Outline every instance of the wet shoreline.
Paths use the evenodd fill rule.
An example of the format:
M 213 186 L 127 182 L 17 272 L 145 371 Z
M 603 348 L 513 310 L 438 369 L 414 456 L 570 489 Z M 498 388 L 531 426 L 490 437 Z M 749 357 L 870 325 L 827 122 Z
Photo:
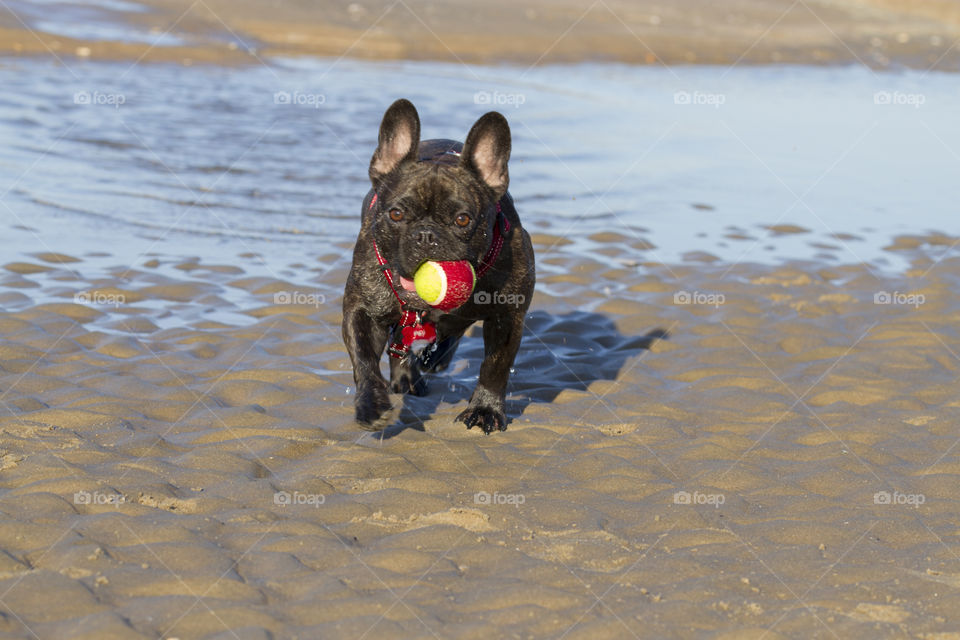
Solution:
M 488 438 L 452 421 L 469 397 L 483 351 L 478 329 L 468 333 L 448 374 L 429 376 L 430 394 L 421 398 L 394 396 L 396 424 L 380 435 L 353 426 L 351 365 L 337 337 L 340 289 L 348 267 L 335 252 L 268 276 L 242 259 L 226 263 L 159 255 L 101 270 L 93 259 L 47 252 L 5 264 L 0 278 L 1 402 L 0 496 L 3 602 L 18 616 L 0 619 L 9 637 L 202 638 L 331 637 L 486 636 L 494 623 L 501 634 L 583 638 L 658 637 L 856 637 L 951 637 L 957 560 L 952 553 L 956 481 L 955 384 L 960 346 L 953 324 L 960 265 L 955 257 L 937 261 L 920 242 L 902 241 L 914 268 L 900 277 L 879 276 L 863 265 L 652 265 L 616 268 L 534 237 L 542 271 L 507 400 L 509 429 Z M 623 239 L 608 237 L 605 255 L 627 261 L 633 250 Z M 398 592 L 405 594 L 403 612 L 390 613 Z M 50 597 L 62 598 L 70 607 L 48 607 Z

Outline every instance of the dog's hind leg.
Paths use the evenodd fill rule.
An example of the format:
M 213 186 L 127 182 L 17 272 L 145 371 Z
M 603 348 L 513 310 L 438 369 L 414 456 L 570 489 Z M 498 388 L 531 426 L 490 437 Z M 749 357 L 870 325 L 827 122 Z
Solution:
M 417 396 L 425 396 L 428 390 L 426 382 L 420 371 L 419 358 L 410 353 L 401 359 L 390 357 L 390 369 L 391 391 L 395 393 L 411 394 Z
M 441 372 L 447 369 L 455 354 L 462 335 L 458 335 L 445 338 L 432 345 L 423 351 L 419 357 L 419 366 L 420 370 L 426 373 L 436 373 Z

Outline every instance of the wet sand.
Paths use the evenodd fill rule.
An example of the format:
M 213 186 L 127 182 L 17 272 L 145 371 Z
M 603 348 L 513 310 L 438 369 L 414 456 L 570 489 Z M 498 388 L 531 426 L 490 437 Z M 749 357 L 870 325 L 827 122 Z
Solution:
M 864 265 L 729 265 L 707 260 L 679 265 L 651 263 L 648 238 L 600 233 L 594 257 L 569 254 L 559 237 L 538 233 L 539 285 L 509 395 L 510 430 L 488 437 L 453 422 L 472 388 L 483 346 L 475 331 L 459 352 L 452 373 L 432 377 L 429 397 L 409 399 L 383 437 L 353 426 L 350 365 L 339 337 L 339 296 L 347 266 L 338 246 L 272 278 L 248 275 L 256 256 L 239 256 L 231 265 L 153 255 L 133 266 L 98 267 L 110 258 L 38 253 L 5 265 L 0 276 L 0 433 L 0 632 L 10 638 L 488 638 L 493 628 L 499 637 L 639 638 L 960 638 L 956 509 L 959 340 L 955 326 L 960 259 L 940 258 L 956 237 L 902 237 L 888 248 L 913 264 L 904 274 L 881 274 Z M 226 307 L 249 321 L 229 324 L 215 320 Z M 305 304 L 277 304 L 294 291 Z
M 508 62 L 527 65 L 588 61 L 617 61 L 640 64 L 803 64 L 862 63 L 874 68 L 901 67 L 947 70 L 960 69 L 960 51 L 954 46 L 960 36 L 960 6 L 953 0 L 805 0 L 742 0 L 720 3 L 697 0 L 670 2 L 607 0 L 587 4 L 570 1 L 522 3 L 494 0 L 479 5 L 463 0 L 448 2 L 395 2 L 387 0 L 356 2 L 272 3 L 258 0 L 208 0 L 198 3 L 187 0 L 151 0 L 93 3 L 93 8 L 62 2 L 39 6 L 23 0 L 11 0 L 0 9 L 0 54 L 179 62 L 256 63 L 274 56 L 309 55 L 374 59 L 418 59 L 474 63 Z M 105 27 L 86 35 L 74 24 L 93 20 Z

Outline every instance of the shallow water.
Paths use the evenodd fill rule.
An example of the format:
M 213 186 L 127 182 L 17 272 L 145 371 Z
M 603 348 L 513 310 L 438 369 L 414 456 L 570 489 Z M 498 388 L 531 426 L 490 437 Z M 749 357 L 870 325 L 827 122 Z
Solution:
M 383 110 L 395 97 L 408 96 L 420 109 L 424 137 L 463 138 L 473 120 L 490 107 L 503 111 L 513 127 L 512 190 L 528 229 L 572 240 L 574 252 L 591 253 L 599 246 L 587 238 L 597 231 L 616 231 L 637 240 L 637 261 L 677 263 L 686 260 L 771 263 L 800 258 L 832 263 L 868 262 L 880 269 L 900 270 L 905 263 L 883 248 L 897 234 L 953 230 L 955 214 L 951 187 L 960 157 L 960 129 L 951 100 L 960 81 L 956 75 L 909 72 L 881 75 L 862 68 L 646 68 L 597 64 L 526 69 L 507 67 L 486 68 L 421 62 L 371 63 L 342 60 L 283 60 L 268 65 L 234 69 L 122 63 L 7 61 L 0 70 L 0 183 L 4 190 L 0 246 L 7 256 L 46 250 L 107 253 L 106 262 L 136 264 L 146 253 L 231 258 L 246 251 L 262 254 L 270 271 L 353 239 L 359 226 L 359 203 L 367 187 L 366 168 Z

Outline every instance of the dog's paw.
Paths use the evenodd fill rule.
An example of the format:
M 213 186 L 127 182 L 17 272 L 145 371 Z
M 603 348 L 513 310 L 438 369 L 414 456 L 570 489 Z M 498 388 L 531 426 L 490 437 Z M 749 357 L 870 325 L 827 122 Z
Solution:
M 471 406 L 459 414 L 456 420 L 462 422 L 470 429 L 475 426 L 480 427 L 487 436 L 495 430 L 506 431 L 506 417 L 503 411 L 492 407 L 484 406 Z
M 426 381 L 422 375 L 415 375 L 409 372 L 405 372 L 398 375 L 391 383 L 391 391 L 395 393 L 408 394 L 416 396 L 422 396 L 426 395 L 428 390 Z
M 368 386 L 359 391 L 355 404 L 355 420 L 363 429 L 377 431 L 385 427 L 381 419 L 392 407 L 387 390 L 384 386 Z

